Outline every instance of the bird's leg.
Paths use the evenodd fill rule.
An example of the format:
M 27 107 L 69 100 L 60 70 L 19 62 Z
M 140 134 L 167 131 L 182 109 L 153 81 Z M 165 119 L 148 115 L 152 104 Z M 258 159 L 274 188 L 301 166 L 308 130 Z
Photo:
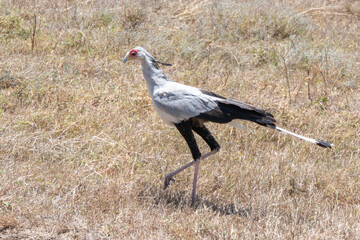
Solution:
M 171 181 L 176 181 L 173 179 L 173 175 L 174 176 L 180 172 L 186 169 L 196 163 L 196 161 L 193 161 L 189 163 L 174 171 L 170 173 L 165 177 L 164 188 L 165 189 L 169 186 Z
M 194 205 L 196 197 L 196 189 L 198 174 L 200 164 L 201 160 L 214 154 L 218 152 L 220 148 L 220 146 L 212 135 L 210 131 L 206 128 L 204 124 L 199 121 L 195 120 L 197 119 L 193 119 L 191 120 L 192 124 L 192 129 L 205 140 L 206 143 L 208 144 L 212 151 L 204 155 L 197 161 L 196 162 L 194 176 L 193 184 L 192 199 L 192 204 L 190 205 Z
M 191 199 L 191 206 L 193 206 L 195 202 L 196 198 L 197 182 L 199 169 L 201 161 L 201 158 L 197 160 L 195 164 L 194 176 L 193 183 L 193 187 Z
M 209 157 L 213 155 L 219 151 L 219 149 L 215 149 L 215 150 L 209 152 L 201 156 L 199 159 L 195 161 L 195 160 L 187 164 L 172 172 L 168 174 L 165 178 L 164 189 L 165 189 L 169 186 L 171 181 L 175 181 L 172 177 L 184 170 L 190 167 L 196 163 Z
M 165 179 L 164 188 L 165 189 L 168 187 L 171 181 L 174 181 L 173 176 L 195 164 L 194 178 L 193 182 L 192 199 L 192 206 L 195 202 L 196 196 L 197 182 L 199 169 L 201 161 L 213 155 L 219 151 L 220 145 L 216 141 L 209 131 L 205 126 L 205 125 L 199 122 L 194 119 L 190 120 L 184 121 L 175 125 L 179 131 L 185 139 L 192 153 L 194 159 L 195 160 L 168 174 Z M 211 151 L 201 156 L 201 154 L 196 142 L 195 138 L 191 130 L 193 130 L 202 137 L 211 149 Z
M 194 161 L 189 163 L 182 167 L 167 175 L 165 179 L 164 185 L 164 189 L 166 189 L 169 185 L 171 181 L 174 181 L 173 176 L 187 168 L 193 165 L 197 159 L 198 160 L 201 156 L 201 153 L 197 145 L 192 129 L 190 120 L 186 120 L 188 121 L 183 121 L 179 123 L 175 124 L 176 127 L 179 131 L 186 141 L 191 151 Z
M 192 124 L 192 129 L 200 136 L 204 139 L 204 140 L 209 146 L 212 151 L 217 150 L 215 153 L 220 149 L 220 146 L 212 135 L 210 131 L 208 130 L 204 124 L 199 121 L 195 120 L 197 119 L 193 119 L 191 120 Z
M 196 196 L 196 189 L 197 184 L 198 174 L 200 163 L 203 160 L 213 155 L 219 151 L 219 149 L 214 149 L 214 150 L 207 153 L 203 155 L 196 161 L 191 162 L 191 165 L 196 164 L 195 166 L 194 177 L 193 184 L 192 197 L 192 201 L 191 206 L 193 206 L 195 202 Z M 189 162 L 188 166 L 190 164 Z

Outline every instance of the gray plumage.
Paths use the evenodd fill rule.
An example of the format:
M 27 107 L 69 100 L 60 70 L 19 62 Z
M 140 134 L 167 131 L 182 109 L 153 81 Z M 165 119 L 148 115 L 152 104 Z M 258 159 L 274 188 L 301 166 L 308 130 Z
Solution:
M 154 107 L 158 114 L 167 124 L 171 125 L 192 118 L 197 117 L 205 121 L 211 121 L 219 123 L 228 123 L 235 119 L 249 120 L 265 126 L 273 127 L 275 120 L 271 114 L 245 103 L 225 98 L 216 94 L 190 86 L 171 81 L 166 77 L 158 67 L 158 63 L 163 64 L 150 55 L 146 50 L 140 47 L 136 47 L 128 53 L 124 60 L 126 63 L 131 51 L 137 51 L 136 60 L 140 61 L 142 65 L 142 69 Z
M 268 127 L 318 145 L 325 148 L 332 148 L 331 143 L 302 136 L 278 127 L 275 125 L 276 121 L 273 115 L 263 110 L 243 102 L 226 98 L 211 92 L 203 90 L 190 86 L 171 81 L 163 74 L 159 67 L 159 64 L 171 66 L 171 64 L 163 63 L 155 59 L 151 54 L 141 47 L 136 47 L 128 52 L 123 61 L 134 60 L 140 61 L 142 66 L 142 70 L 154 107 L 161 119 L 170 125 L 176 126 L 188 144 L 193 156 L 194 161 L 167 175 L 165 179 L 164 188 L 168 187 L 171 181 L 176 174 L 193 165 L 196 164 L 194 176 L 192 198 L 192 205 L 195 200 L 197 179 L 200 161 L 216 153 L 220 149 L 220 145 L 216 141 L 204 124 L 208 121 L 219 123 L 233 123 L 232 126 L 240 127 L 232 122 L 237 119 L 251 121 L 263 126 Z M 204 139 L 212 150 L 202 156 L 194 138 L 193 131 L 200 135 Z

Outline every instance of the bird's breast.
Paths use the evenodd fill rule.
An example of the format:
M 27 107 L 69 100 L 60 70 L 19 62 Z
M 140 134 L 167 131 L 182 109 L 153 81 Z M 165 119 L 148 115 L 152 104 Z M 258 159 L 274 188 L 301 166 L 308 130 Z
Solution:
M 176 123 L 179 123 L 181 120 L 170 114 L 162 110 L 154 104 L 153 104 L 156 111 L 161 119 L 168 125 L 172 126 Z

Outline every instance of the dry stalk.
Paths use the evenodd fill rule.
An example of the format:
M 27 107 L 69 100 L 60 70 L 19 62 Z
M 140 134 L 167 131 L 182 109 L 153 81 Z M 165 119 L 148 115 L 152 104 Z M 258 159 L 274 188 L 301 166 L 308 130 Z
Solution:
M 36 14 L 34 14 L 34 19 L 32 31 L 31 40 L 31 51 L 33 51 L 35 46 L 35 36 L 36 34 L 37 18 Z
M 317 12 L 322 12 L 331 10 L 336 11 L 341 10 L 344 8 L 341 6 L 323 6 L 325 7 L 313 8 L 309 9 L 296 14 L 298 16 L 307 14 Z
M 289 100 L 289 105 L 291 102 L 291 92 L 290 88 L 289 77 L 287 65 L 285 58 L 281 55 L 280 56 L 283 61 L 284 65 L 284 69 L 286 81 L 288 90 Z
M 327 93 L 327 84 L 328 68 L 328 56 L 327 49 L 325 49 L 325 67 L 324 71 L 322 70 L 320 70 L 320 73 L 323 79 L 324 85 L 324 92 L 325 96 L 329 95 Z

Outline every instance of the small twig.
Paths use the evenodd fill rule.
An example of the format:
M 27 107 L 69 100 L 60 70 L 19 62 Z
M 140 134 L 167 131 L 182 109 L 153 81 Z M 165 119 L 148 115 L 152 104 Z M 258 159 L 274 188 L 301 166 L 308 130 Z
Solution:
M 323 6 L 325 7 L 313 8 L 309 9 L 304 11 L 297 14 L 296 14 L 297 16 L 302 15 L 309 13 L 315 12 L 318 11 L 328 11 L 326 10 L 332 9 L 336 10 L 341 9 L 341 6 Z
M 61 10 L 61 13 L 67 12 L 68 11 L 75 7 L 77 7 L 79 5 L 84 5 L 88 4 L 91 0 L 86 0 L 88 1 L 84 1 L 77 4 L 75 4 L 65 9 Z
M 310 101 L 311 103 L 312 101 L 310 89 L 310 78 L 307 83 L 308 97 L 308 98 Z
M 349 14 L 334 12 L 317 12 L 313 13 L 313 15 L 317 14 L 328 15 L 334 15 L 343 16 L 350 17 L 354 17 L 353 15 Z
M 289 97 L 289 103 L 291 103 L 291 95 L 290 86 L 289 79 L 288 70 L 285 58 L 281 55 L 280 56 L 282 59 L 284 63 L 284 68 L 285 74 L 287 85 Z
M 324 91 L 326 97 L 327 95 L 327 84 L 328 68 L 328 56 L 327 49 L 325 49 L 325 67 L 324 71 L 320 70 L 320 73 L 323 79 L 324 85 Z
M 35 41 L 36 27 L 37 23 L 36 18 L 36 14 L 34 14 L 34 20 L 32 32 L 31 39 L 31 50 L 32 52 L 35 46 Z

